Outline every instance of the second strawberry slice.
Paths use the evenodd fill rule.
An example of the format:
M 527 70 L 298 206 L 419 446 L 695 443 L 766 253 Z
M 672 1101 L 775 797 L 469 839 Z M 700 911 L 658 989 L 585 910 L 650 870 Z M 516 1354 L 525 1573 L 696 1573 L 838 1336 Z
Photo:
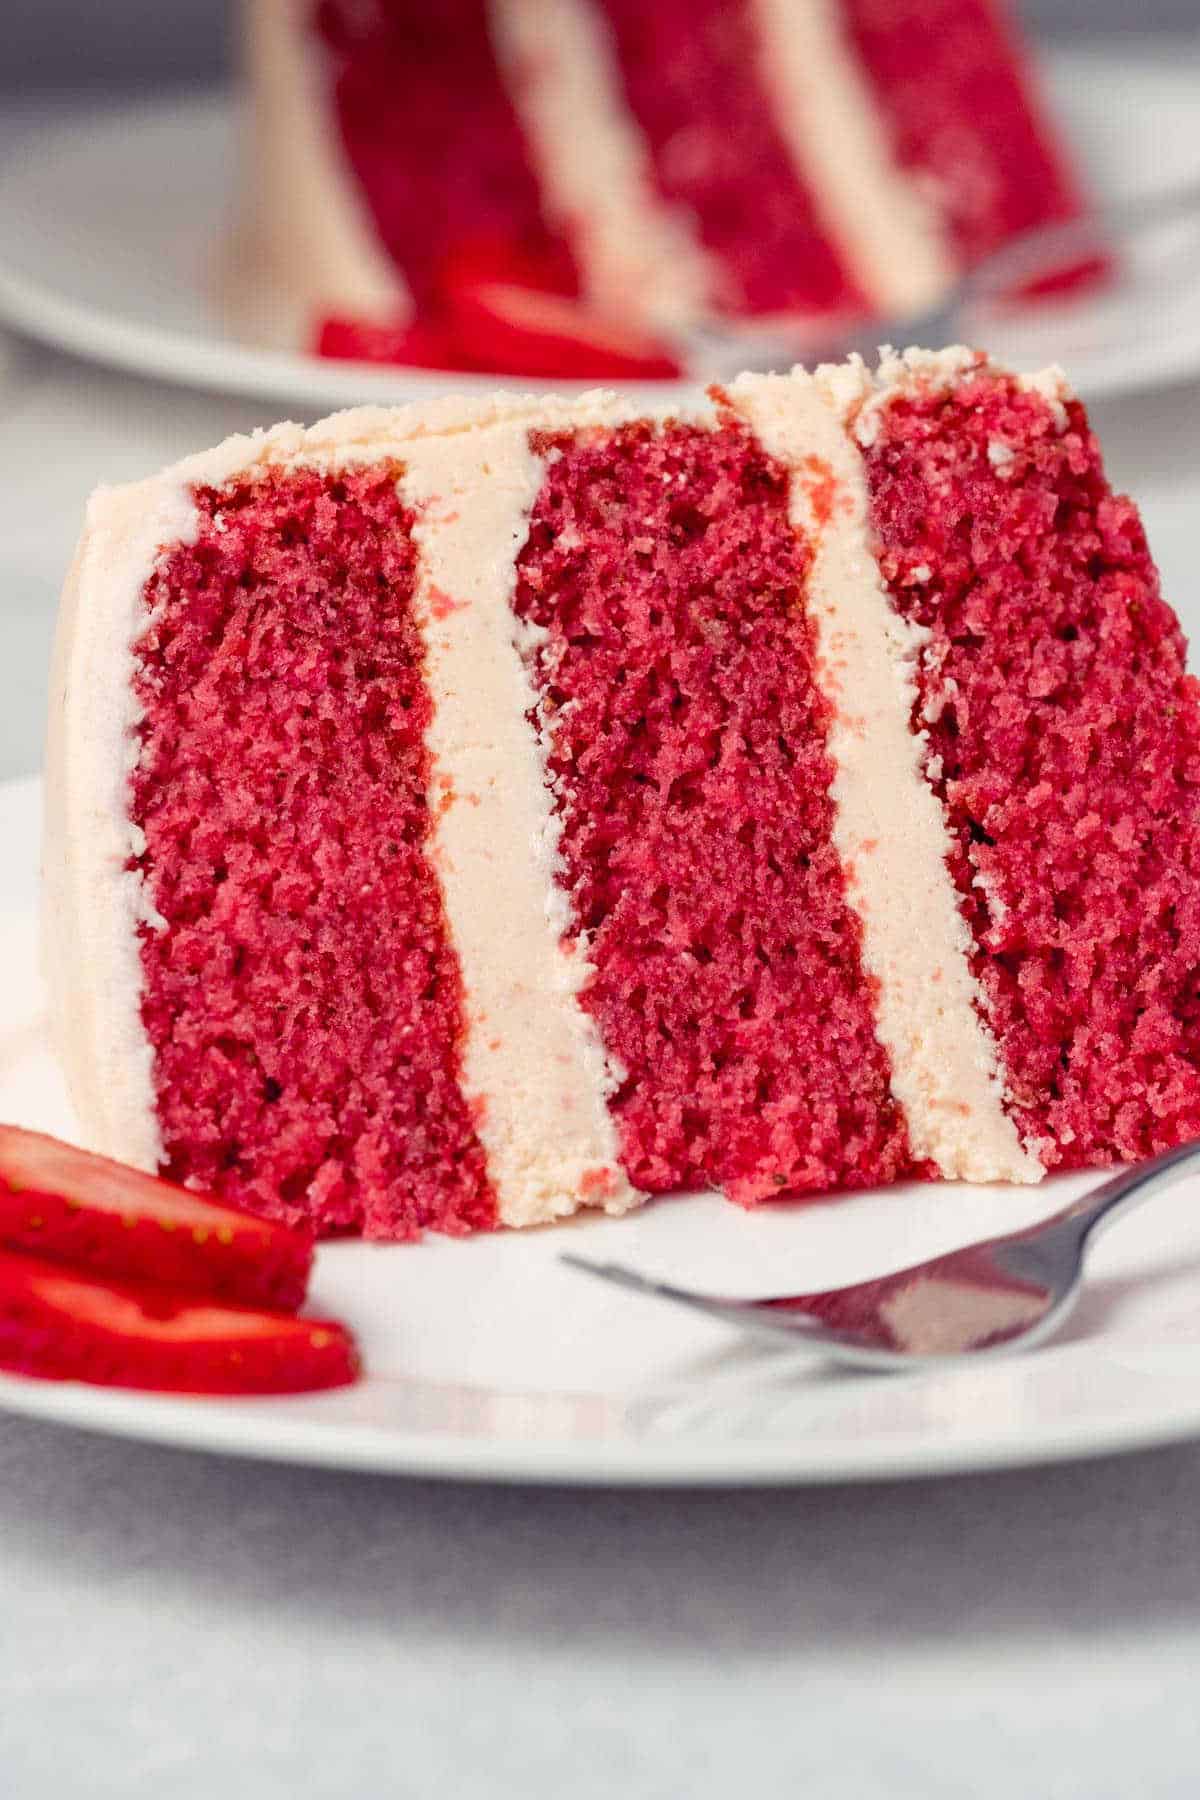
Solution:
M 99 1274 L 151 1281 L 228 1302 L 294 1310 L 304 1298 L 314 1251 L 309 1235 L 248 1215 L 41 1134 L 0 1124 L 0 1248 L 34 1252 Z
M 103 1280 L 37 1257 L 0 1251 L 0 1369 L 27 1376 L 181 1393 L 242 1395 L 304 1392 L 346 1385 L 358 1379 L 361 1364 L 353 1337 L 340 1323 L 237 1307 L 148 1283 Z
M 461 342 L 476 365 L 496 373 L 548 378 L 652 380 L 678 378 L 681 366 L 662 345 L 561 295 L 501 281 L 463 282 L 447 290 L 447 303 Z

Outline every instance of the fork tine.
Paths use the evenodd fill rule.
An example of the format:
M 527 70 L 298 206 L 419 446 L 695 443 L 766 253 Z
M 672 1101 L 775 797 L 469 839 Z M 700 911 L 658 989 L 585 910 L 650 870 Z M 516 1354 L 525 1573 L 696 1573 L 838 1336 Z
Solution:
M 565 1251 L 559 1255 L 561 1261 L 575 1268 L 630 1291 L 659 1298 L 664 1298 L 723 1317 L 736 1313 L 753 1313 L 756 1309 L 756 1302 L 741 1302 L 712 1295 L 701 1294 L 650 1278 L 623 1264 L 595 1261 Z
M 722 1306 L 728 1304 L 714 1297 L 698 1296 L 664 1283 L 653 1280 L 622 1264 L 592 1260 L 570 1252 L 563 1252 L 558 1259 L 563 1263 L 628 1290 L 659 1297 L 668 1297 L 687 1304 L 705 1301 L 710 1305 Z
M 784 1314 L 772 1314 L 770 1301 L 733 1299 L 699 1293 L 647 1277 L 623 1264 L 595 1261 L 568 1252 L 560 1253 L 560 1262 L 628 1291 L 669 1301 L 729 1324 L 736 1324 L 780 1338 L 803 1341 L 807 1329 L 829 1345 L 849 1339 L 848 1335 L 829 1328 L 818 1316 L 806 1314 L 799 1306 Z

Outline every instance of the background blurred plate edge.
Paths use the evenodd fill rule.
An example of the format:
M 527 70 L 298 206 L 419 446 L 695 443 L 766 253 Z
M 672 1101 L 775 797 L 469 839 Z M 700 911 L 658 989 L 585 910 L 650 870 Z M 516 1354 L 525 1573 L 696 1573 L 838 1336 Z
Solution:
M 229 98 L 187 95 L 58 118 L 18 143 L 0 187 L 0 318 L 38 341 L 109 366 L 195 388 L 314 408 L 424 400 L 523 385 L 576 395 L 601 384 L 367 369 L 282 352 L 254 349 L 216 334 L 204 317 L 201 270 L 214 245 L 228 192 Z M 1100 144 L 1109 167 L 1119 167 L 1131 120 L 1154 119 L 1159 140 L 1184 169 L 1200 172 L 1200 113 L 1193 100 L 1200 62 L 1178 64 L 1169 56 L 1132 56 L 1113 47 L 1053 52 L 1046 59 L 1048 84 L 1080 145 L 1086 170 Z M 57 184 L 83 153 L 102 191 L 118 192 L 154 173 L 154 187 L 175 236 L 194 222 L 192 273 L 167 268 L 166 310 L 156 304 L 154 280 L 147 278 L 133 303 L 106 305 L 91 292 L 96 273 L 46 230 L 46 222 L 70 217 L 74 191 Z M 1200 285 L 1192 326 L 1167 337 L 1138 336 L 1121 350 L 1074 358 L 1069 372 L 1086 400 L 1132 391 L 1200 372 Z M 146 264 L 157 222 L 134 213 L 116 219 L 106 251 L 118 266 Z M 671 406 L 696 391 L 693 383 L 622 384 L 641 403 Z M 181 305 L 196 314 L 189 329 L 163 321 Z M 1106 191 L 1111 187 L 1108 170 L 1092 168 L 1093 179 Z M 1142 179 L 1168 180 L 1156 163 Z M 1134 164 L 1146 159 L 1140 140 Z

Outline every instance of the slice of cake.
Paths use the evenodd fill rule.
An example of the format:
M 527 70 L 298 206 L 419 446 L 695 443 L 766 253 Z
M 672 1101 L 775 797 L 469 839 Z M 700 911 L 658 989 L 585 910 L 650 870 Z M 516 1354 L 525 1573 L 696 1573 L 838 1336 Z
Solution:
M 671 337 L 712 314 L 768 323 L 871 313 L 901 317 L 932 304 L 959 272 L 1021 232 L 1079 211 L 1077 186 L 1045 119 L 1019 42 L 992 0 L 514 0 L 243 0 L 243 57 L 249 112 L 237 227 L 225 287 L 230 319 L 244 336 L 287 347 L 535 373 L 534 365 L 496 361 L 495 344 L 471 334 L 481 281 L 575 295 L 590 316 L 623 318 Z
M 965 349 L 741 380 L 673 417 L 650 417 L 612 395 L 359 411 L 232 440 L 145 483 L 96 494 L 66 591 L 52 692 L 46 849 L 47 944 L 55 1036 L 91 1146 L 275 1217 L 379 1237 L 540 1223 L 589 1206 L 620 1213 L 648 1194 L 716 1186 L 743 1204 L 919 1176 L 1028 1183 L 1048 1169 L 1138 1158 L 1200 1133 L 1200 713 L 1177 622 L 1162 598 L 1134 505 L 1110 491 L 1083 411 L 1057 372 L 1015 377 Z

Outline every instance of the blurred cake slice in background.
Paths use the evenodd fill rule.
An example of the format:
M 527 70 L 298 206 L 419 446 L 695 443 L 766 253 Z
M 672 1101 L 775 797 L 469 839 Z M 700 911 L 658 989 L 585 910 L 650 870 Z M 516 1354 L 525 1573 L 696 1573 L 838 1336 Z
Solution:
M 242 39 L 247 112 L 238 214 L 225 259 L 224 301 L 231 329 L 258 344 L 418 364 L 521 372 L 519 350 L 506 359 L 504 332 L 515 288 L 548 294 L 580 315 L 580 348 L 559 321 L 560 365 L 525 372 L 620 378 L 594 344 L 597 320 L 645 335 L 644 355 L 685 343 L 690 327 L 718 316 L 764 331 L 908 314 L 934 303 L 961 270 L 1026 230 L 1079 212 L 1079 190 L 1039 99 L 1023 47 L 996 0 L 562 0 L 287 0 L 243 0 Z

